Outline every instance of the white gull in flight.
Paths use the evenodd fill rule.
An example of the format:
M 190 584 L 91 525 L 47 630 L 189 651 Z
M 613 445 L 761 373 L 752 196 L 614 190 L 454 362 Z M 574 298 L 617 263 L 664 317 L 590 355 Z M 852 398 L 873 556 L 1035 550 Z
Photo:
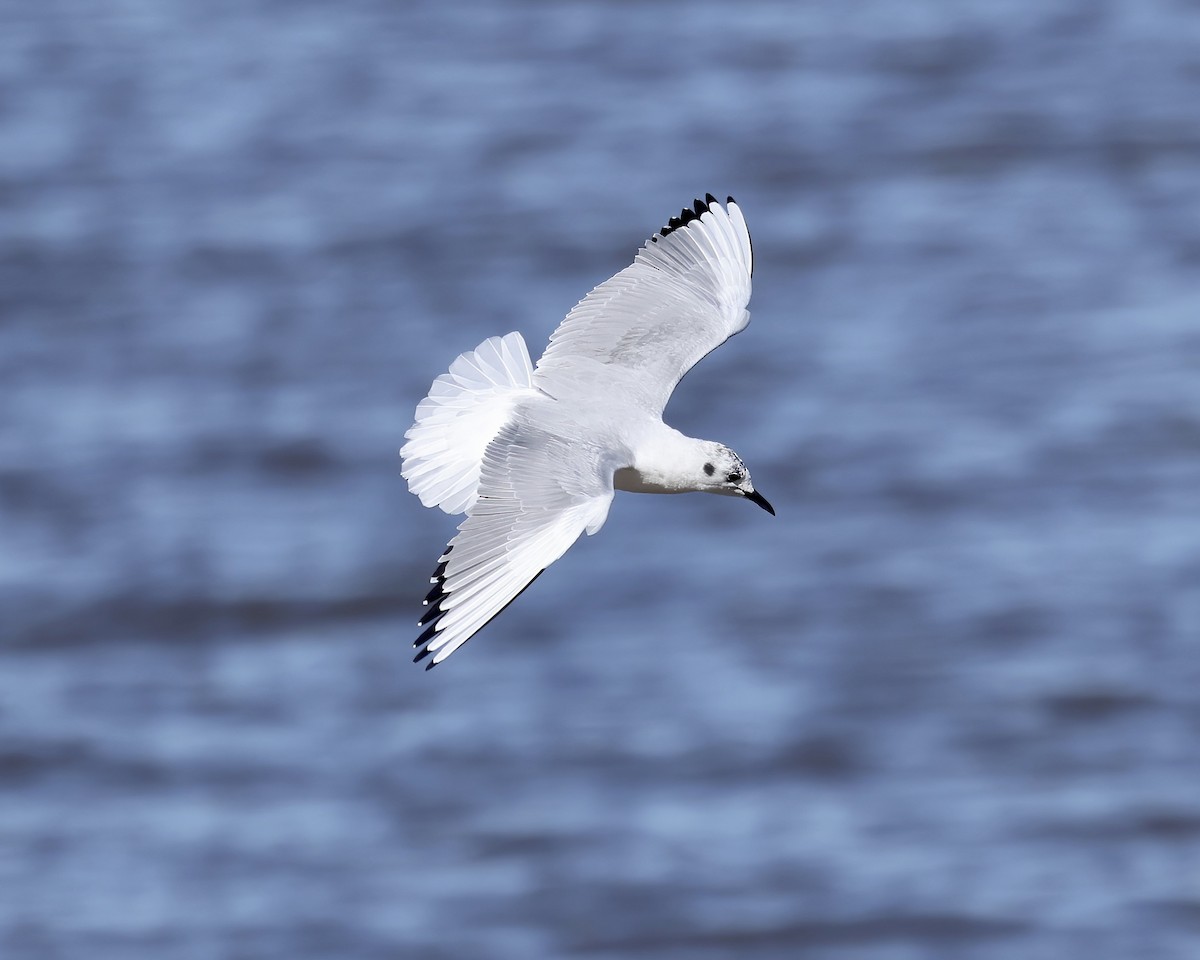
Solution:
M 428 668 L 448 657 L 498 614 L 584 533 L 595 534 L 605 522 L 615 490 L 649 493 L 704 492 L 743 497 L 774 514 L 772 506 L 755 490 L 744 462 L 724 444 L 688 437 L 663 423 L 662 412 L 677 383 L 703 357 L 748 325 L 753 261 L 751 241 L 742 213 L 731 197 L 722 205 L 710 194 L 660 229 L 638 252 L 633 263 L 591 291 L 559 325 L 535 368 L 520 332 L 494 337 L 456 359 L 421 402 L 402 449 L 402 476 L 424 505 L 466 516 L 441 557 L 432 579 L 414 661 L 433 655 Z

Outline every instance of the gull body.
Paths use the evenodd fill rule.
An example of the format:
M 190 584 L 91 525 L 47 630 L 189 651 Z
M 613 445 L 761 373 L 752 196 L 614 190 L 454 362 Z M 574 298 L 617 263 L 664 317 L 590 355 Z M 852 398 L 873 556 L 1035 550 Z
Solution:
M 615 490 L 664 494 L 703 492 L 747 498 L 774 515 L 773 507 L 756 491 L 744 462 L 725 444 L 688 437 L 663 422 L 661 414 L 678 380 L 707 353 L 747 326 L 753 256 L 745 221 L 732 197 L 723 206 L 709 195 L 652 235 L 631 265 L 589 293 L 557 328 L 535 369 L 519 332 L 492 338 L 457 359 L 420 404 L 401 451 L 403 476 L 424 505 L 467 515 L 439 560 L 420 625 L 426 628 L 414 644 L 418 661 L 430 656 L 429 668 L 442 661 L 481 629 L 584 533 L 595 534 L 605 521 Z

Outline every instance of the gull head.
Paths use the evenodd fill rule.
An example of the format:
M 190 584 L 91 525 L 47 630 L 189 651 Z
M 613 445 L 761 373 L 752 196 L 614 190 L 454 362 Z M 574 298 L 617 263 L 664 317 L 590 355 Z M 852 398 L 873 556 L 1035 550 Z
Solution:
M 697 487 L 699 491 L 731 496 L 740 496 L 753 502 L 774 516 L 775 512 L 770 503 L 754 487 L 748 470 L 741 458 L 730 448 L 715 442 L 704 442 L 703 447 L 704 457 L 699 471 Z

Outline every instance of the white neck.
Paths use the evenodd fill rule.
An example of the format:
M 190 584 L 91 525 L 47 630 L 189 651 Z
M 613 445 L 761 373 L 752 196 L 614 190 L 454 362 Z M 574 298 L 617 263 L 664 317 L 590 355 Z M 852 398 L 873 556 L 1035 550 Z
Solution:
M 633 443 L 633 464 L 615 472 L 614 485 L 616 489 L 644 493 L 682 493 L 697 491 L 696 467 L 704 462 L 706 451 L 705 441 L 688 437 L 658 420 L 647 425 Z

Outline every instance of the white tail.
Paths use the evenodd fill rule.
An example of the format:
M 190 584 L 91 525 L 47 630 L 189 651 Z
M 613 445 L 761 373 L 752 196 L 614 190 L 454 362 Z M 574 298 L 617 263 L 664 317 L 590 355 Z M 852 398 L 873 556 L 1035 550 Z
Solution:
M 516 332 L 486 340 L 473 351 L 462 354 L 450 365 L 449 372 L 436 378 L 427 397 L 417 406 L 415 422 L 405 435 L 407 442 L 400 451 L 403 477 L 425 506 L 437 506 L 449 514 L 466 513 L 475 502 L 484 452 L 523 395 L 537 393 L 532 384 L 533 367 L 523 337 Z

